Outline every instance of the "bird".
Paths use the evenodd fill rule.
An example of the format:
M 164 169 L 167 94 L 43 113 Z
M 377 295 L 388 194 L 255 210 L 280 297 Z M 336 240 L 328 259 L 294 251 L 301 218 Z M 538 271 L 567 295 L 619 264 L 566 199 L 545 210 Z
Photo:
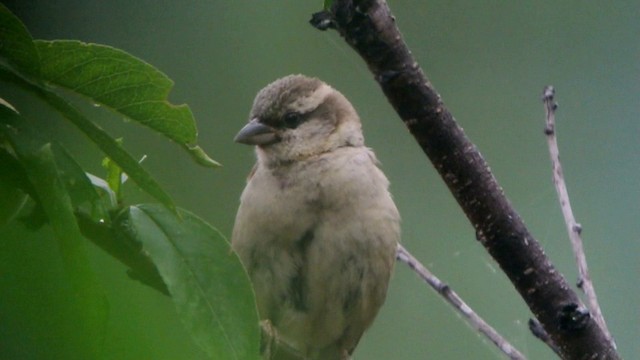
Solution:
M 389 191 L 389 182 L 383 173 L 373 151 L 365 146 L 361 122 L 357 112 L 344 95 L 319 79 L 302 75 L 289 75 L 274 81 L 258 92 L 249 115 L 249 121 L 235 136 L 234 142 L 254 146 L 257 159 L 241 195 L 232 235 L 231 245 L 243 264 L 252 282 L 262 325 L 274 330 L 275 349 L 263 350 L 263 358 L 279 359 L 345 360 L 350 358 L 365 330 L 371 325 L 386 297 L 400 239 L 400 215 Z

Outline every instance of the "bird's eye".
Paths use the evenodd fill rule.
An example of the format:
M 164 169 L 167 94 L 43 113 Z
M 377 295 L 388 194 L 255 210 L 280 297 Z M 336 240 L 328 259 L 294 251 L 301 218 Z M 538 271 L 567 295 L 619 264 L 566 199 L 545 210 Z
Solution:
M 283 116 L 283 120 L 285 127 L 292 129 L 294 129 L 299 126 L 302 122 L 303 120 L 303 115 L 297 112 L 291 112 L 289 113 L 288 113 Z

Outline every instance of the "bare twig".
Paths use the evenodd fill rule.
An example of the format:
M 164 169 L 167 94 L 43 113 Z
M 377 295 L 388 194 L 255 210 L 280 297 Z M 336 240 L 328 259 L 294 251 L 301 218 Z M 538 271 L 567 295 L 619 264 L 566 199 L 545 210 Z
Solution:
M 550 348 L 559 356 L 561 355 L 560 351 L 548 334 L 544 329 L 540 323 L 540 322 L 535 319 L 529 319 L 528 326 L 532 334 L 537 338 L 546 344 Z
M 554 99 L 555 90 L 551 85 L 544 88 L 543 101 L 545 107 L 546 123 L 544 131 L 547 139 L 551 160 L 553 172 L 553 179 L 571 243 L 579 273 L 578 286 L 584 291 L 590 311 L 595 320 L 602 329 L 607 338 L 611 339 L 611 336 L 600 308 L 592 281 L 590 277 L 582 240 L 581 236 L 582 226 L 576 220 L 573 213 L 564 177 L 559 155 L 559 151 L 555 129 L 555 112 L 558 106 Z
M 450 288 L 450 286 L 443 282 L 433 274 L 426 268 L 399 243 L 397 251 L 397 259 L 402 262 L 407 264 L 422 279 L 435 290 L 464 317 L 471 326 L 477 330 L 492 342 L 508 357 L 515 360 L 526 359 L 526 357 L 522 354 L 493 328 L 476 313 L 461 299 L 459 295 Z

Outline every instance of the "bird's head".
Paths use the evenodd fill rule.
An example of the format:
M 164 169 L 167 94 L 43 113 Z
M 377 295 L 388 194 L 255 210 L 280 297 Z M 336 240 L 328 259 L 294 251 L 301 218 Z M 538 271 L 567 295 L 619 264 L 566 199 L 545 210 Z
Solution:
M 258 157 L 270 164 L 284 163 L 301 160 L 346 146 L 363 146 L 364 142 L 359 117 L 351 104 L 342 94 L 320 80 L 300 75 L 289 75 L 268 85 L 257 94 L 250 115 L 248 124 L 244 126 L 233 140 L 239 143 L 257 146 Z

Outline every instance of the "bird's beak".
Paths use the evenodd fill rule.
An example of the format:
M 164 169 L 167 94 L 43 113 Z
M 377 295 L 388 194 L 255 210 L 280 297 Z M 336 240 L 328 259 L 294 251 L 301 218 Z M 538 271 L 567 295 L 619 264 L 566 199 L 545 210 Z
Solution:
M 263 146 L 275 143 L 279 140 L 274 128 L 271 127 L 259 122 L 260 119 L 254 118 L 238 132 L 233 141 L 242 144 Z

